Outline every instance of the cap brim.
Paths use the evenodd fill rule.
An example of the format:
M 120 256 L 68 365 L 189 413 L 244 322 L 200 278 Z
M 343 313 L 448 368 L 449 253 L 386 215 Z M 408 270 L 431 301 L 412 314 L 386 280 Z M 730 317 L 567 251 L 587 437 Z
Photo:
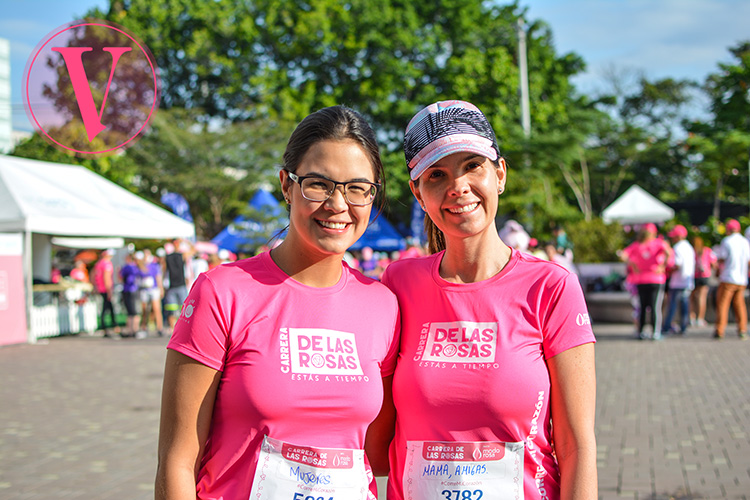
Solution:
M 488 158 L 493 161 L 497 160 L 498 154 L 494 148 L 491 141 L 485 138 L 471 134 L 455 134 L 436 140 L 414 157 L 410 165 L 410 176 L 411 180 L 416 180 L 430 167 L 443 158 L 452 154 L 460 152 L 468 152 L 478 154 Z

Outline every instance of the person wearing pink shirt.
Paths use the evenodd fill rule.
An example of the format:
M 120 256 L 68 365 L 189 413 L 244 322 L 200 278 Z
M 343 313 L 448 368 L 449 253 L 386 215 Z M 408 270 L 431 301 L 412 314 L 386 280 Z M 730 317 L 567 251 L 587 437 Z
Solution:
M 664 240 L 656 237 L 657 229 L 654 224 L 648 223 L 639 232 L 636 240 L 621 252 L 621 258 L 630 268 L 632 282 L 637 285 L 640 307 L 640 313 L 638 325 L 638 335 L 640 339 L 649 339 L 648 335 L 645 330 L 647 315 L 650 311 L 649 323 L 652 329 L 651 339 L 656 340 L 662 339 L 662 312 L 665 284 L 667 280 L 667 270 L 672 254 L 670 247 Z
M 400 356 L 393 382 L 393 397 L 397 412 L 395 435 L 390 451 L 389 500 L 450 500 L 511 498 L 596 500 L 597 496 L 596 446 L 594 432 L 595 390 L 594 337 L 578 277 L 560 266 L 509 247 L 498 235 L 495 219 L 508 172 L 489 121 L 476 106 L 464 101 L 441 101 L 420 110 L 407 126 L 404 145 L 412 192 L 426 212 L 425 224 L 429 241 L 429 256 L 393 262 L 381 278 L 398 296 L 402 321 Z
M 716 255 L 710 247 L 704 245 L 703 239 L 699 236 L 693 237 L 693 245 L 695 252 L 695 287 L 691 295 L 691 309 L 690 316 L 691 324 L 699 326 L 705 326 L 705 316 L 707 305 L 707 301 L 709 286 L 709 281 L 717 264 L 717 259 Z
M 156 499 L 251 499 L 256 500 L 321 498 L 368 500 L 377 492 L 374 476 L 388 470 L 388 448 L 395 418 L 390 389 L 398 351 L 399 317 L 397 299 L 385 286 L 348 267 L 343 261 L 346 250 L 365 232 L 373 204 L 385 178 L 374 132 L 358 112 L 336 105 L 311 114 L 298 125 L 288 142 L 279 176 L 283 195 L 290 209 L 287 237 L 272 250 L 237 262 L 223 264 L 199 276 L 183 306 L 168 347 L 163 389 L 156 486 Z

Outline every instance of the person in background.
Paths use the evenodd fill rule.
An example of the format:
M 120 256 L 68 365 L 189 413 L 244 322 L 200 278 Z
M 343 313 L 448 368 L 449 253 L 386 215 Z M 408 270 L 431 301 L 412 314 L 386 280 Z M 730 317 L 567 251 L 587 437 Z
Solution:
M 388 471 L 387 447 L 391 437 L 394 414 L 390 397 L 390 382 L 398 354 L 399 306 L 391 291 L 343 263 L 347 249 L 361 237 L 368 225 L 372 205 L 385 177 L 374 132 L 358 113 L 339 105 L 312 113 L 297 126 L 286 147 L 279 177 L 284 198 L 289 206 L 289 227 L 283 242 L 271 250 L 238 262 L 225 263 L 197 277 L 169 343 L 164 377 L 155 498 L 286 500 L 309 498 L 368 499 L 376 486 L 372 474 Z
M 529 245 L 527 251 L 531 255 L 544 260 L 550 260 L 547 252 L 543 249 L 539 247 L 539 243 L 536 238 L 532 237 L 529 241 Z
M 682 225 L 677 225 L 667 234 L 673 244 L 672 249 L 674 253 L 674 263 L 669 280 L 669 298 L 667 312 L 661 332 L 684 334 L 689 324 L 689 297 L 694 288 L 695 270 L 695 253 L 693 248 L 687 240 L 688 230 Z M 677 309 L 679 303 L 681 317 L 679 326 L 675 327 L 672 323 Z
M 573 262 L 565 255 L 558 252 L 554 242 L 548 242 L 544 248 L 545 256 L 544 260 L 556 263 L 572 273 L 577 274 L 577 270 Z
M 88 270 L 85 263 L 81 260 L 76 260 L 74 264 L 74 268 L 70 271 L 70 278 L 76 281 L 83 283 L 90 283 Z
M 659 341 L 662 337 L 662 310 L 667 268 L 672 258 L 672 251 L 668 244 L 661 239 L 657 237 L 657 229 L 654 224 L 648 223 L 638 233 L 637 240 L 624 249 L 620 254 L 621 259 L 630 267 L 631 280 L 637 287 L 639 298 L 640 315 L 638 325 L 638 336 L 641 340 L 649 338 L 645 330 L 647 315 L 650 311 L 650 324 L 652 328 L 652 334 L 651 339 Z
M 690 314 L 691 324 L 698 326 L 706 326 L 705 317 L 707 305 L 707 300 L 709 288 L 709 280 L 717 264 L 717 259 L 716 255 L 710 247 L 704 245 L 703 239 L 699 236 L 693 237 L 693 245 L 695 253 L 695 286 L 691 296 L 691 312 Z
M 115 251 L 111 249 L 105 249 L 101 254 L 93 269 L 92 278 L 96 291 L 100 294 L 102 301 L 102 307 L 100 317 L 100 326 L 104 331 L 104 337 L 111 337 L 110 328 L 112 328 L 115 333 L 119 334 L 119 328 L 117 324 L 113 305 L 114 283 L 114 266 L 112 262 L 112 257 Z M 110 327 L 107 326 L 107 316 L 110 320 Z
M 562 226 L 556 225 L 553 230 L 553 235 L 555 239 L 554 244 L 558 253 L 562 255 L 570 254 L 571 255 L 570 259 L 572 260 L 573 245 L 568 236 L 565 230 Z
M 578 278 L 563 268 L 513 248 L 499 237 L 495 222 L 500 196 L 506 187 L 507 168 L 488 120 L 477 107 L 461 100 L 433 103 L 416 114 L 406 128 L 404 148 L 412 192 L 428 216 L 425 220 L 430 256 L 391 262 L 381 279 L 398 297 L 402 318 L 401 352 L 392 387 L 397 414 L 395 437 L 391 447 L 391 469 L 388 484 L 388 500 L 478 499 L 521 498 L 528 500 L 571 498 L 593 500 L 597 498 L 596 445 L 594 431 L 595 396 L 594 337 Z
M 165 245 L 167 252 L 164 261 L 164 274 L 167 278 L 169 284 L 165 291 L 165 310 L 167 314 L 170 332 L 172 331 L 188 294 L 188 284 L 185 269 L 185 261 L 181 249 L 182 245 L 180 239 L 175 239 L 168 247 Z
M 527 251 L 531 237 L 520 223 L 512 219 L 507 221 L 499 232 L 499 236 L 503 242 L 512 248 L 523 252 Z
M 162 307 L 162 300 L 164 293 L 161 264 L 158 259 L 154 258 L 149 249 L 143 249 L 143 258 L 137 261 L 140 272 L 140 287 L 139 294 L 141 306 L 141 318 L 140 331 L 147 332 L 150 320 L 153 319 L 157 335 L 163 336 L 164 334 Z
M 120 279 L 122 283 L 122 300 L 126 310 L 127 316 L 125 330 L 120 336 L 124 337 L 144 338 L 139 329 L 140 316 L 137 305 L 139 298 L 139 291 L 140 271 L 133 254 L 128 253 L 125 258 L 125 263 L 120 270 Z
M 717 256 L 721 271 L 719 275 L 719 284 L 716 296 L 716 323 L 714 333 L 714 338 L 723 339 L 728 321 L 728 312 L 731 303 L 737 324 L 737 331 L 739 338 L 743 340 L 747 339 L 747 313 L 744 294 L 748 283 L 748 265 L 750 261 L 750 243 L 741 233 L 741 225 L 736 219 L 728 219 L 725 225 L 727 236 L 722 239 Z

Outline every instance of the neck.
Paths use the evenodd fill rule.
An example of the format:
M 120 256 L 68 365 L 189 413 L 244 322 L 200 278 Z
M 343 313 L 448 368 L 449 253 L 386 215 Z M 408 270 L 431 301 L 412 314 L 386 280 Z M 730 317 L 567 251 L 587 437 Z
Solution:
M 343 255 L 338 254 L 326 255 L 314 255 L 300 250 L 299 246 L 293 244 L 287 239 L 269 253 L 276 264 L 283 272 L 296 281 L 308 286 L 321 288 L 333 286 L 341 280 Z
M 490 231 L 483 235 L 467 238 L 447 239 L 445 253 L 441 262 L 439 272 L 441 277 L 447 281 L 457 283 L 474 283 L 488 279 L 498 274 L 510 260 L 511 250 L 500 238 L 496 232 Z

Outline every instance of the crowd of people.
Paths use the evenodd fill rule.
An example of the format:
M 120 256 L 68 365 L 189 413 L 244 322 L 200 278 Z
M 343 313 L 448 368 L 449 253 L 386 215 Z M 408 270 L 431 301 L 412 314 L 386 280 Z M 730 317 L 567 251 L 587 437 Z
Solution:
M 743 236 L 740 223 L 733 218 L 725 222 L 725 236 L 715 248 L 706 246 L 701 236 L 696 234 L 690 240 L 687 228 L 678 224 L 668 231 L 665 239 L 653 223 L 643 225 L 639 230 L 635 241 L 620 252 L 621 259 L 627 264 L 626 287 L 631 294 L 637 336 L 641 339 L 661 340 L 665 334 L 684 335 L 690 326 L 706 327 L 706 313 L 709 297 L 709 280 L 715 276 L 718 280 L 715 299 L 716 318 L 713 336 L 717 339 L 724 338 L 727 326 L 730 306 L 735 314 L 738 338 L 747 339 L 747 314 L 745 300 L 745 292 L 748 281 L 748 265 L 750 261 L 750 233 Z M 664 303 L 665 294 L 667 298 L 666 307 Z
M 90 283 L 101 304 L 99 323 L 105 337 L 144 339 L 151 335 L 161 336 L 170 334 L 191 285 L 199 274 L 226 262 L 234 261 L 237 257 L 229 252 L 211 253 L 199 252 L 189 240 L 175 239 L 156 249 L 153 253 L 149 248 L 137 249 L 132 246 L 122 250 L 108 249 L 100 251 L 90 270 L 83 260 L 77 258 L 69 274 L 70 279 L 83 283 Z M 126 317 L 123 325 L 118 322 L 116 312 L 123 310 Z M 59 282 L 61 273 L 53 271 L 52 282 Z

